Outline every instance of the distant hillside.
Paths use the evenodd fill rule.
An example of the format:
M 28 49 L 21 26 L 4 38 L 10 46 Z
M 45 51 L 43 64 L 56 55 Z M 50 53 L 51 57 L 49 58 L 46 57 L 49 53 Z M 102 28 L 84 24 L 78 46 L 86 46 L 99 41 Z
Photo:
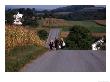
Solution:
M 57 16 L 54 16 L 61 19 L 70 20 L 105 20 L 106 18 L 106 7 L 97 7 L 93 5 L 70 5 L 72 6 L 68 6 L 55 9 L 50 12 L 52 12 Z
M 70 6 L 63 7 L 57 8 L 52 10 L 52 12 L 75 12 L 85 8 L 96 7 L 93 5 L 72 5 Z
M 74 20 L 72 21 L 79 20 L 105 20 L 106 18 L 106 7 L 100 6 L 100 7 L 92 5 L 68 5 L 70 6 L 66 5 L 68 6 L 58 8 L 51 10 L 41 10 L 43 11 L 36 10 L 34 7 L 33 9 L 27 8 L 11 9 L 5 11 L 5 19 L 7 20 L 6 23 L 11 24 L 12 24 L 13 20 L 14 20 L 13 18 L 13 14 L 17 13 L 18 11 L 23 14 L 23 20 L 25 20 L 23 24 L 33 26 L 31 25 L 36 25 L 34 26 L 38 25 L 37 20 L 35 19 L 47 18 L 51 18 L 49 17 L 54 18 L 61 19 L 70 20 Z M 35 18 L 34 21 L 30 20 L 34 17 Z

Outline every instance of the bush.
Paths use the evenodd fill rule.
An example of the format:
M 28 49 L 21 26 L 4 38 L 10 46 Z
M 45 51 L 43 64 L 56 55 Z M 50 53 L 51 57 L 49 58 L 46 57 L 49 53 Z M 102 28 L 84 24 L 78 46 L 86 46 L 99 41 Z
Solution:
M 70 33 L 69 33 L 68 37 L 67 37 L 65 42 L 66 42 L 68 49 L 77 49 L 86 50 L 91 49 L 91 44 L 93 43 L 93 39 L 90 32 L 89 31 L 89 30 L 84 27 L 80 26 L 75 26 L 70 29 Z
M 23 25 L 26 26 L 26 25 L 34 27 L 37 27 L 39 24 L 36 18 L 35 20 L 29 19 L 23 19 L 26 21 L 23 21 Z
M 39 32 L 38 30 L 38 36 L 41 38 L 39 39 L 46 40 L 48 36 L 48 32 L 44 30 L 40 30 Z

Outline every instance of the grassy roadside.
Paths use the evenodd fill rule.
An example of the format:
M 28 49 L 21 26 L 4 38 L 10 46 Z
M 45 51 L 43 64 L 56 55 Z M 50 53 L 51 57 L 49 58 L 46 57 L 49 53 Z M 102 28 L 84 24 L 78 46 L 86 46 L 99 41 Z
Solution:
M 40 56 L 45 52 L 47 51 L 47 49 L 43 47 L 37 47 L 33 45 L 27 45 L 29 46 L 24 46 L 15 48 L 12 50 L 8 52 L 6 50 L 5 59 L 5 67 L 6 65 L 5 70 L 7 72 L 12 72 L 19 71 L 20 67 L 21 68 L 26 64 L 32 60 Z

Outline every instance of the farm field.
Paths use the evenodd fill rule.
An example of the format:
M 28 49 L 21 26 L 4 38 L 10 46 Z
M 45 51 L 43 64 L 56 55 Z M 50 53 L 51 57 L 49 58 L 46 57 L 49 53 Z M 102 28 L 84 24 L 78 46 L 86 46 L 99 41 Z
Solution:
M 83 26 L 92 32 L 106 32 L 106 21 L 104 20 L 92 20 L 78 21 L 69 21 L 62 19 L 58 19 L 50 18 L 52 19 L 47 18 L 39 21 L 39 27 L 41 27 L 37 29 L 43 29 L 44 27 L 45 31 L 47 29 L 48 30 L 50 28 L 55 28 L 53 27 L 62 28 L 62 31 L 69 31 L 70 28 L 75 25 Z
M 91 33 L 93 37 L 101 37 L 106 36 L 106 33 Z
M 66 20 L 62 19 L 50 18 L 46 18 L 42 20 L 42 25 L 45 27 L 58 27 L 69 26 Z
M 6 69 L 4 70 L 9 71 L 19 71 L 19 69 L 25 65 L 27 63 L 33 59 L 36 58 L 44 52 L 48 50 L 44 47 L 44 41 L 40 39 L 38 35 L 36 33 L 37 30 L 28 28 L 29 27 L 19 26 L 9 25 L 7 26 L 6 24 L 5 30 L 6 34 L 5 32 L 5 54 L 6 52 L 5 59 L 6 57 L 5 61 L 6 59 L 5 65 L 6 63 Z
M 92 32 L 106 32 L 106 26 L 104 26 L 97 24 L 93 21 L 68 21 L 68 22 L 71 26 L 72 23 L 74 25 L 72 26 L 77 25 L 83 26 Z M 69 31 L 69 29 L 65 27 L 64 29 L 63 27 L 63 31 Z
M 23 45 L 33 44 L 39 46 L 43 46 L 44 44 L 44 42 L 40 40 L 39 36 L 36 35 L 35 31 L 28 29 L 22 26 L 6 26 L 5 29 L 5 33 L 6 31 L 5 36 L 5 40 L 6 38 L 5 42 L 6 46 L 6 50 L 9 50 L 15 48 L 13 47 L 25 46 Z
M 106 36 L 106 33 L 103 33 L 93 32 L 90 34 L 94 37 L 101 37 Z M 60 36 L 64 38 L 66 38 L 68 36 L 69 32 L 68 31 L 65 31 L 61 32 Z
M 105 27 L 106 23 L 106 20 L 95 20 L 96 23 L 100 25 L 104 25 Z

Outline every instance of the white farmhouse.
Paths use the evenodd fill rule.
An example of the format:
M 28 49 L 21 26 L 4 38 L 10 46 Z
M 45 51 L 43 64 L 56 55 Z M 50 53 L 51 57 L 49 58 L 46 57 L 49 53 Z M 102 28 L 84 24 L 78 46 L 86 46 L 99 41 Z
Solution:
M 12 16 L 15 18 L 15 19 L 13 23 L 13 24 L 18 25 L 22 25 L 21 18 L 22 20 L 23 14 L 20 14 L 19 12 L 16 14 Z

